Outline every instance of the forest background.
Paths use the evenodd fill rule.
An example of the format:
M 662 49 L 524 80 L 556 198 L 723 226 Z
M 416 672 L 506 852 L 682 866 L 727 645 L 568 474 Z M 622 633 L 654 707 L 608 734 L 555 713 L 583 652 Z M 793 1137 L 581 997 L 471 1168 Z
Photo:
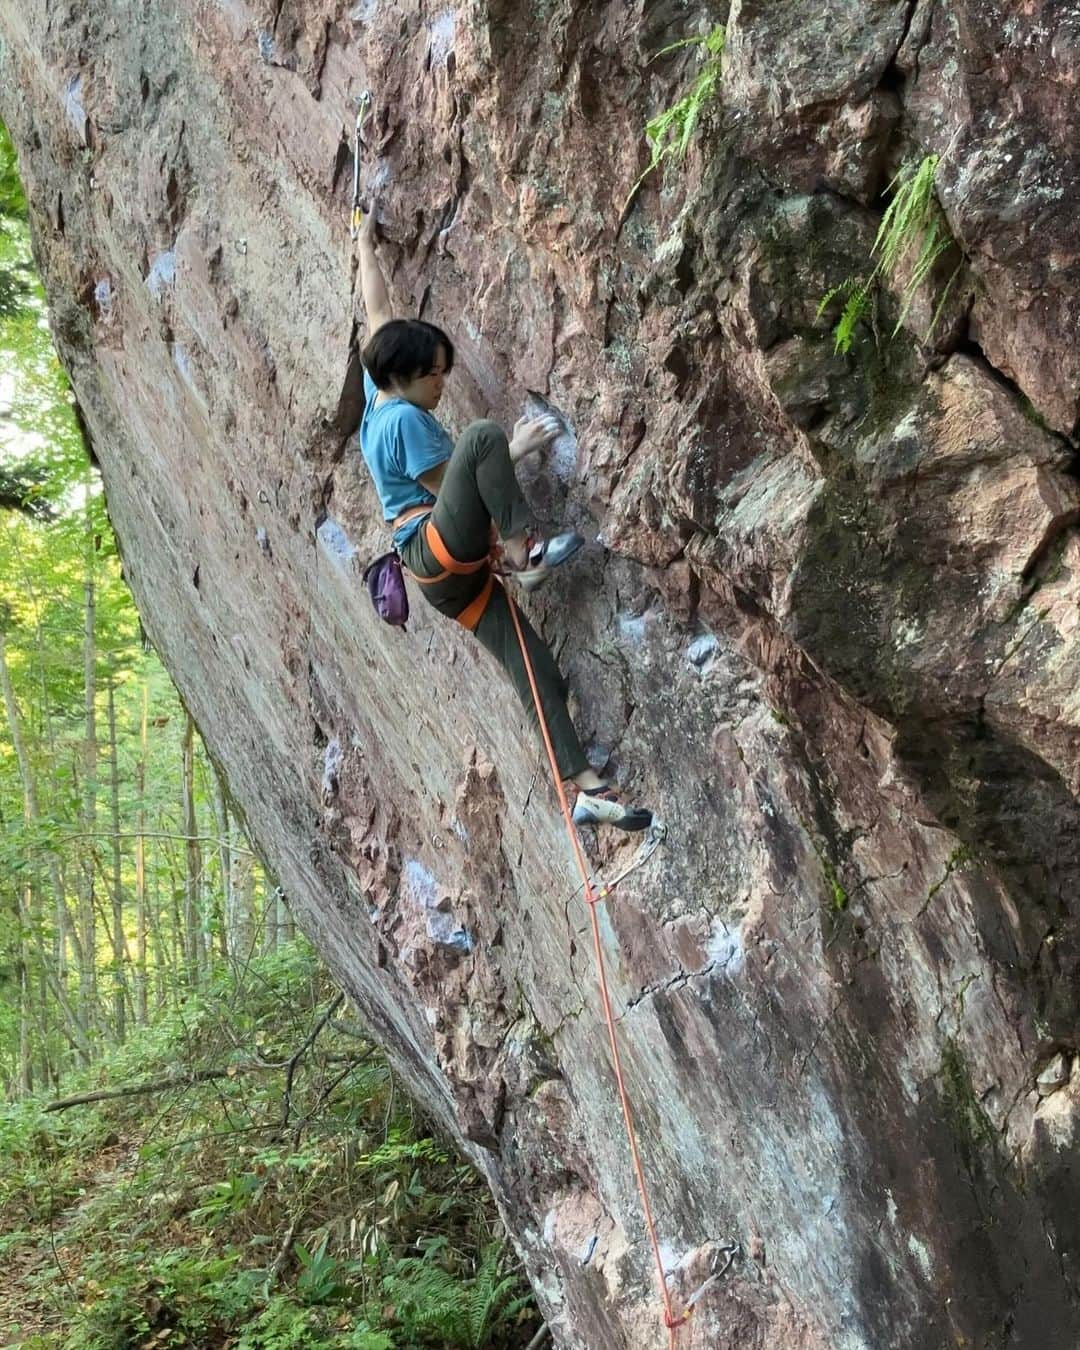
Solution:
M 0 1258 L 7 1276 L 0 1291 L 0 1345 L 105 1350 L 167 1345 L 278 1350 L 288 1347 L 538 1346 L 545 1337 L 483 1185 L 414 1111 L 290 916 L 287 901 L 257 857 L 223 781 L 139 623 L 68 383 L 53 350 L 12 143 L 0 124 L 0 993 Z

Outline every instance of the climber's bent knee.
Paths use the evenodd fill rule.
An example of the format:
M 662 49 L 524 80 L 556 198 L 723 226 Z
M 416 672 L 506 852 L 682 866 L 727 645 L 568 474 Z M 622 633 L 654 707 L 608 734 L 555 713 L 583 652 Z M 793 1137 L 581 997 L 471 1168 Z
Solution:
M 469 424 L 461 435 L 458 444 L 461 448 L 484 453 L 505 448 L 508 453 L 509 445 L 504 429 L 492 419 L 480 419 Z

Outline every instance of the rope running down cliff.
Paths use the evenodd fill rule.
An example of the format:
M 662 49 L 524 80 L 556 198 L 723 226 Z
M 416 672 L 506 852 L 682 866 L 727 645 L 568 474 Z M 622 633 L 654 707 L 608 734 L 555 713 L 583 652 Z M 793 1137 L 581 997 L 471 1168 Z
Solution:
M 572 819 L 519 618 L 516 604 L 507 589 L 506 598 L 522 654 L 557 795 L 582 881 L 590 915 L 599 986 L 613 1065 L 633 1168 L 656 1268 L 657 1277 L 664 1306 L 664 1322 L 669 1334 L 669 1350 L 676 1350 L 679 1327 L 686 1323 L 692 1312 L 693 1302 L 677 1317 L 673 1311 L 646 1183 L 637 1145 L 631 1105 L 625 1086 L 607 981 L 606 970 L 597 914 L 597 903 L 611 892 L 612 886 L 604 886 L 598 894 L 593 884 Z

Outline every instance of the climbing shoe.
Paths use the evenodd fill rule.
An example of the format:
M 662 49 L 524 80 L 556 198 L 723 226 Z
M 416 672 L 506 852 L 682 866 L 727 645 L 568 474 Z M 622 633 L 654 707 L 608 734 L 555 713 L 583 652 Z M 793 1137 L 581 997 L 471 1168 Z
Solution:
M 575 532 L 565 532 L 544 540 L 530 542 L 526 561 L 522 567 L 509 569 L 508 575 L 527 591 L 532 591 L 546 581 L 552 569 L 565 561 L 578 551 L 584 542 L 584 537 Z
M 628 832 L 637 832 L 649 829 L 653 822 L 653 814 L 645 808 L 626 806 L 621 800 L 616 790 L 608 785 L 594 789 L 579 789 L 572 815 L 573 822 L 577 825 L 610 825 Z

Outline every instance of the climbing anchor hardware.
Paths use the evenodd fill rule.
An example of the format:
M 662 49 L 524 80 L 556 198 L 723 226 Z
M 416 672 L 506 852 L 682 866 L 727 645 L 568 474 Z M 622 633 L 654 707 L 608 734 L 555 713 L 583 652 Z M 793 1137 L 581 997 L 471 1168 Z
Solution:
M 357 98 L 358 107 L 355 125 L 353 179 L 350 233 L 353 240 L 358 237 L 363 215 L 360 205 L 360 172 L 363 125 L 371 106 L 372 96 L 369 90 L 364 90 Z
M 663 1305 L 663 1323 L 668 1332 L 668 1350 L 677 1350 L 679 1329 L 691 1318 L 693 1301 L 679 1315 L 674 1310 L 637 1143 L 632 1110 L 624 1079 L 608 984 L 597 910 L 598 898 L 571 815 L 527 646 L 515 602 L 507 589 L 506 598 L 529 683 L 557 795 L 588 903 L 600 994 L 614 1072 L 632 1166 L 656 1269 L 658 1286 Z M 641 863 L 641 852 L 648 847 L 649 857 L 667 831 L 657 821 L 653 842 L 647 838 L 632 865 L 602 889 L 608 896 L 621 879 Z
M 619 885 L 631 874 L 643 866 L 667 837 L 667 826 L 656 818 L 646 832 L 642 843 L 633 858 L 611 878 L 605 882 L 597 878 L 591 880 L 587 889 L 587 902 L 592 906 L 611 897 Z

